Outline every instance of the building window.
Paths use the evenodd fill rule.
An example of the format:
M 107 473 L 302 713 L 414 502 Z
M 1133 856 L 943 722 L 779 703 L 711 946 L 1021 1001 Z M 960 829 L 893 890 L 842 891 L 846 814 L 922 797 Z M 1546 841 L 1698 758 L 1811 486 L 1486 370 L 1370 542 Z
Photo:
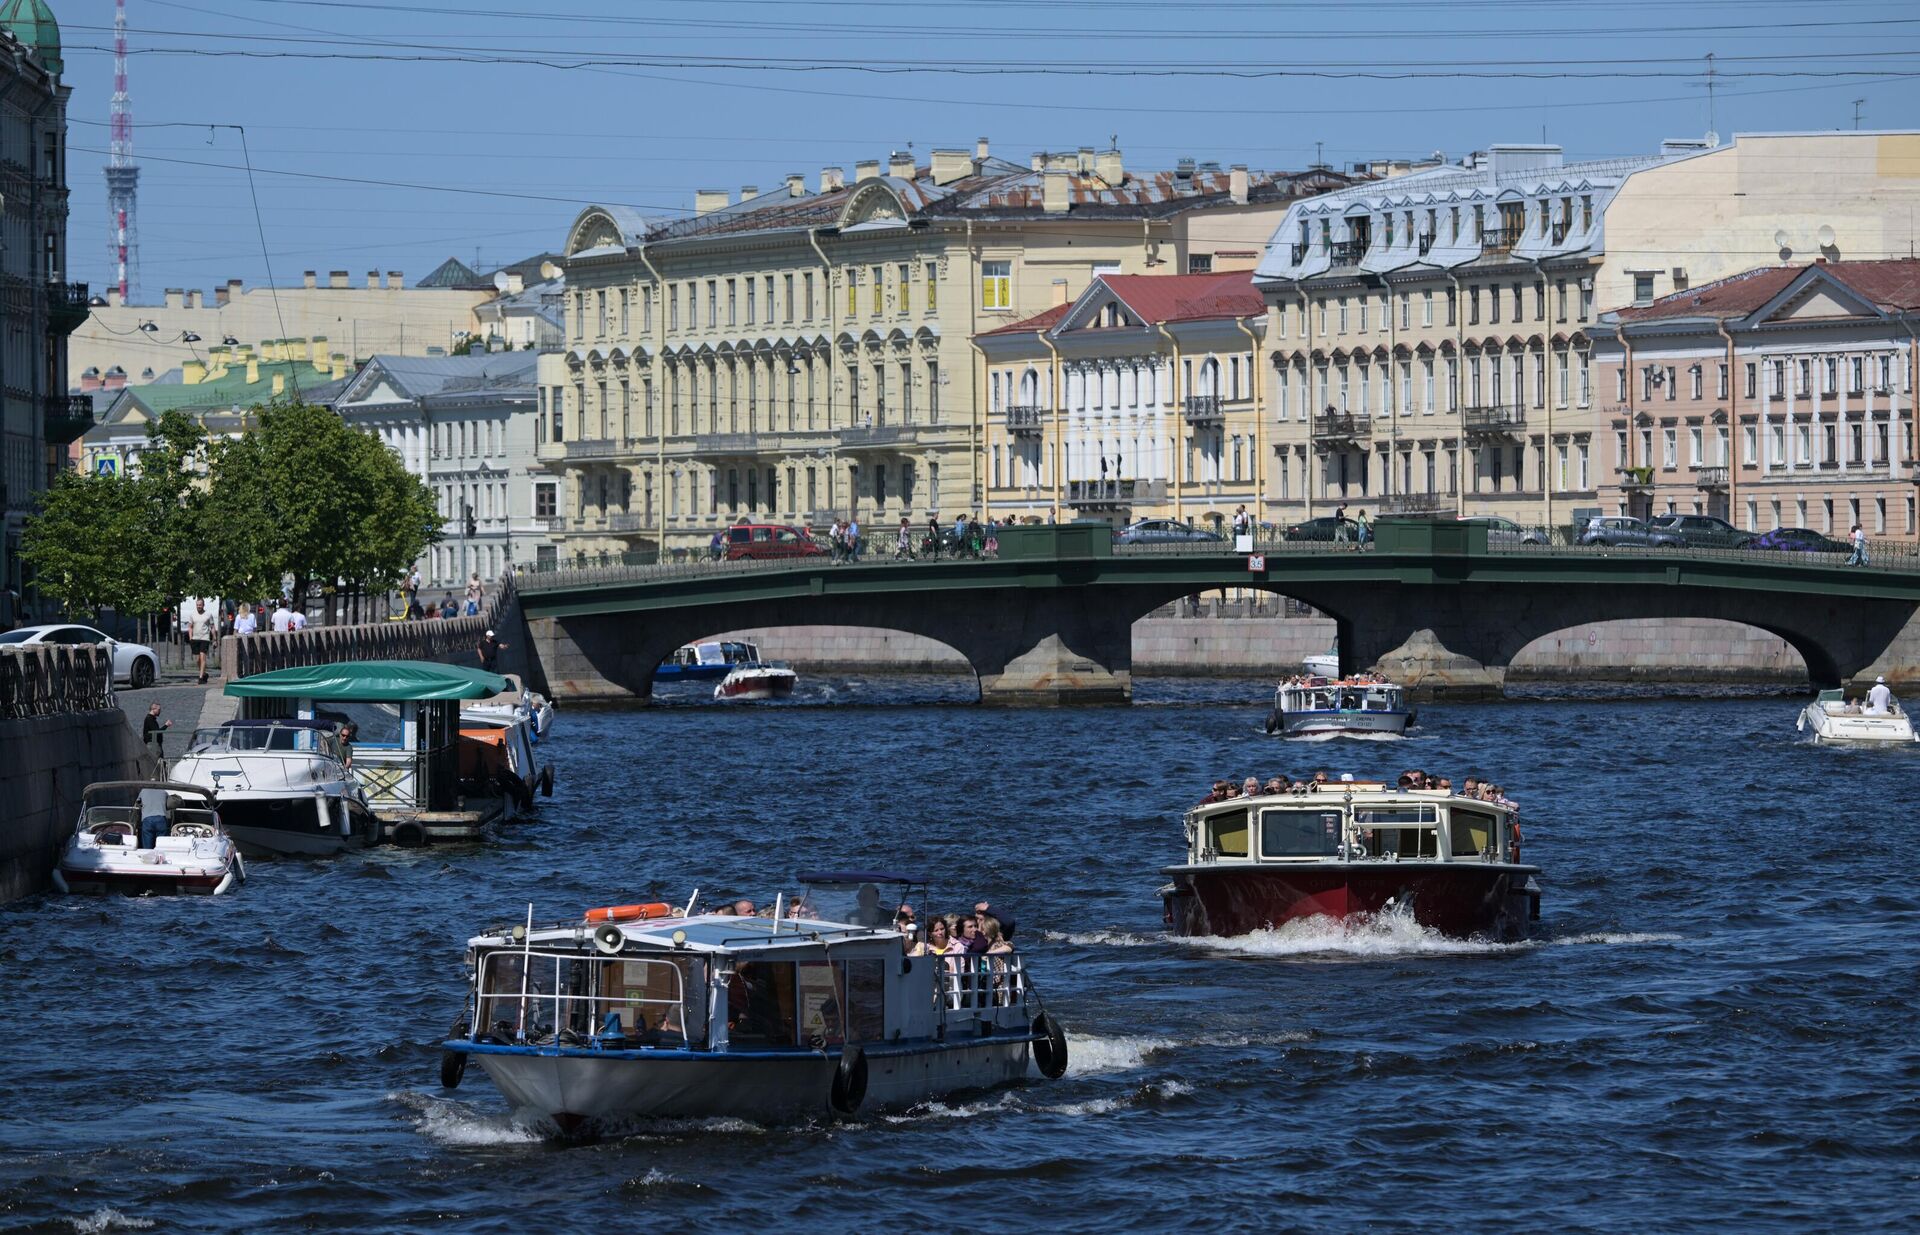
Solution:
M 1431 289 L 1424 289 L 1422 295 L 1422 325 L 1428 327 L 1433 326 L 1433 293 Z
M 813 321 L 815 299 L 814 290 L 814 274 L 810 271 L 803 274 L 804 299 L 802 309 L 804 321 Z
M 1212 254 L 1190 254 L 1188 258 L 1187 273 L 1192 274 L 1207 274 L 1212 272 Z
M 860 279 L 860 272 L 858 268 L 849 267 L 846 272 L 845 284 L 846 288 L 846 315 L 849 319 L 858 315 L 858 299 Z
M 1688 466 L 1696 468 L 1703 465 L 1705 461 L 1703 455 L 1703 430 L 1699 427 L 1690 427 L 1688 439 Z
M 718 280 L 707 280 L 707 312 L 706 325 L 709 330 L 718 329 Z
M 627 337 L 630 333 L 630 321 L 631 293 L 630 289 L 622 288 L 619 294 L 619 330 L 622 337 Z
M 937 285 L 938 267 L 937 262 L 927 262 L 924 267 L 926 292 L 925 297 L 926 311 L 930 314 L 936 311 L 938 307 Z
M 557 516 L 557 488 L 555 482 L 538 483 L 534 487 L 534 513 L 537 518 L 549 519 Z
M 1703 372 L 1701 366 L 1696 364 L 1689 369 L 1691 397 L 1695 402 L 1703 398 Z
M 1006 260 L 982 261 L 982 308 L 986 310 L 1011 310 L 1011 260 Z
M 1633 277 L 1634 295 L 1634 305 L 1646 305 L 1651 303 L 1654 297 L 1654 276 L 1650 273 L 1635 273 Z
M 653 327 L 653 286 L 645 286 L 641 290 L 642 331 L 650 333 Z
M 1555 321 L 1562 323 L 1567 322 L 1568 306 L 1567 286 L 1566 279 L 1556 279 L 1555 288 Z
M 871 269 L 871 316 L 878 317 L 882 315 L 883 311 L 885 280 L 885 270 L 883 266 L 876 265 Z
M 1453 326 L 1457 324 L 1458 297 L 1456 289 L 1450 288 L 1446 291 L 1446 326 Z
M 785 306 L 783 319 L 784 323 L 791 324 L 794 320 L 794 299 L 795 283 L 793 274 L 789 273 L 783 276 Z
M 1338 298 L 1338 310 L 1337 314 L 1338 332 L 1343 334 L 1347 332 L 1349 319 L 1348 314 L 1348 298 L 1343 295 Z M 1364 330 L 1364 297 L 1362 303 L 1362 327 Z

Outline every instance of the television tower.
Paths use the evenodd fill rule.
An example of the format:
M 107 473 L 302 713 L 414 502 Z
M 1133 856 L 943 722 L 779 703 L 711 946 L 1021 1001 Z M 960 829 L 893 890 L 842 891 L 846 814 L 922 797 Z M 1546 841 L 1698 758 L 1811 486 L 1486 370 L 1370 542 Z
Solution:
M 137 188 L 140 168 L 133 162 L 133 126 L 128 84 L 125 0 L 116 0 L 114 83 L 111 111 L 110 161 L 105 170 L 107 184 L 109 256 L 116 273 L 116 281 L 122 304 L 134 303 L 138 295 L 138 249 Z

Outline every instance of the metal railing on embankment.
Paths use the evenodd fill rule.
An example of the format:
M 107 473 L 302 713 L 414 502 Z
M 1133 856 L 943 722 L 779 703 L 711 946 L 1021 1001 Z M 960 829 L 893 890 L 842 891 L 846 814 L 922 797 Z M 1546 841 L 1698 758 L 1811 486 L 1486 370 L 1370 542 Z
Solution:
M 103 645 L 30 645 L 0 647 L 0 719 L 16 719 L 107 710 L 115 707 L 111 650 Z

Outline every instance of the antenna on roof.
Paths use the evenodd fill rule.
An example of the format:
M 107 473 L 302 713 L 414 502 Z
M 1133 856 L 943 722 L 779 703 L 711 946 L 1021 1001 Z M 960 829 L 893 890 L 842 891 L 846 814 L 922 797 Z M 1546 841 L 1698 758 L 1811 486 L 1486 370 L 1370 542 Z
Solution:
M 1853 114 L 1853 127 L 1856 131 L 1859 130 L 1861 121 L 1861 110 L 1866 100 L 1863 97 L 1852 101 L 1854 111 Z

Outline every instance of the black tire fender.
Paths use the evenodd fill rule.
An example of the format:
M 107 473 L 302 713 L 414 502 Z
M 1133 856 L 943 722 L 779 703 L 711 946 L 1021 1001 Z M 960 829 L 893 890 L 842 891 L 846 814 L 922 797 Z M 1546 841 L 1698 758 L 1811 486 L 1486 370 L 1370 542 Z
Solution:
M 402 820 L 392 825 L 388 830 L 388 842 L 401 847 L 412 848 L 424 846 L 427 839 L 423 828 L 418 822 L 411 820 Z
M 1032 1028 L 1036 1038 L 1033 1044 L 1033 1054 L 1036 1065 L 1043 1076 L 1049 1079 L 1059 1079 L 1067 1070 L 1069 1056 L 1067 1039 L 1063 1029 L 1047 1012 L 1042 1012 L 1034 1018 Z
M 548 764 L 542 770 L 539 786 L 541 795 L 545 797 L 552 797 L 554 781 L 552 765 Z
M 857 1114 L 864 1102 L 868 1088 L 869 1074 L 868 1063 L 860 1046 L 846 1046 L 840 1055 L 830 1090 L 830 1104 L 835 1112 L 848 1117 Z
M 1275 733 L 1281 728 L 1281 722 L 1279 714 L 1276 710 L 1270 710 L 1265 722 L 1265 732 L 1270 735 Z
M 467 1053 L 443 1049 L 440 1065 L 440 1079 L 442 1087 L 450 1090 L 458 1088 L 462 1080 L 468 1061 Z M 455 1021 L 449 1036 L 454 1039 L 466 1036 L 469 1031 L 468 1025 L 463 1021 Z

